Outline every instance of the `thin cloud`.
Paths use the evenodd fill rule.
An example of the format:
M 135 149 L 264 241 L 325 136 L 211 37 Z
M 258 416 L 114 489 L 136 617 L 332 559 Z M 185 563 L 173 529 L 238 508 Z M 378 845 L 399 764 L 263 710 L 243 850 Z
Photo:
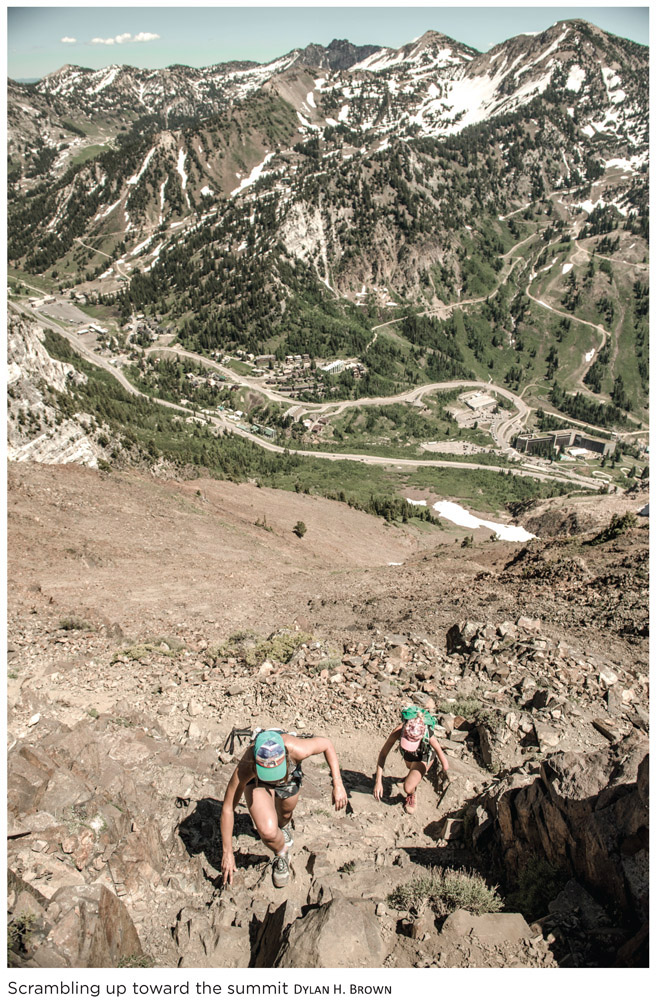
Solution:
M 134 36 L 130 33 L 122 33 L 110 38 L 100 38 L 98 37 L 91 39 L 90 45 L 121 45 L 131 42 L 135 43 L 147 42 L 159 39 L 161 37 L 157 34 L 148 32 L 141 32 Z
M 72 37 L 65 36 L 60 39 L 61 44 L 62 43 L 67 44 L 75 44 L 77 43 L 77 39 Z

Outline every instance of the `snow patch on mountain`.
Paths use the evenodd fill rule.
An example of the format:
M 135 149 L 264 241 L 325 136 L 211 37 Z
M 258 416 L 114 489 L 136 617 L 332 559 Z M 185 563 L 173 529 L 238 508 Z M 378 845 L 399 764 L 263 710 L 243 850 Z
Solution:
M 131 253 L 133 257 L 137 255 L 151 243 L 153 239 L 153 234 L 145 240 L 134 248 Z
M 253 168 L 249 176 L 241 181 L 239 186 L 231 192 L 231 196 L 235 196 L 248 187 L 256 182 L 263 172 L 264 168 L 272 159 L 275 155 L 274 153 L 268 153 L 260 164 Z
M 105 75 L 99 84 L 93 89 L 92 93 L 97 94 L 113 83 L 121 67 L 111 67 L 109 72 Z
M 155 152 L 155 147 L 153 147 L 146 156 L 143 163 L 141 168 L 138 174 L 131 177 L 127 182 L 128 185 L 136 185 L 146 170 Z
M 583 83 L 586 78 L 586 71 L 576 64 L 574 64 L 570 69 L 568 78 L 565 85 L 565 89 L 577 92 L 579 92 Z
M 177 171 L 181 177 L 181 185 L 184 192 L 186 188 L 188 176 L 184 169 L 184 165 L 188 154 L 180 147 L 178 154 Z

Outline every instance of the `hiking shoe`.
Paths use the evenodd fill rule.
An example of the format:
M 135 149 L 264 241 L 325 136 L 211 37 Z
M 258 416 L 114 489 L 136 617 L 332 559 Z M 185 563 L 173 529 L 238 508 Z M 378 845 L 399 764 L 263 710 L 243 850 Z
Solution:
M 414 792 L 407 795 L 405 799 L 404 806 L 404 811 L 409 814 L 414 814 L 417 808 L 417 804 L 416 793 Z
M 285 842 L 285 851 L 289 850 L 294 844 L 294 839 L 292 831 L 289 826 L 284 826 L 286 827 L 281 827 Z
M 276 888 L 284 887 L 288 882 L 290 877 L 289 860 L 289 856 L 286 851 L 283 855 L 275 855 L 273 863 L 273 883 Z

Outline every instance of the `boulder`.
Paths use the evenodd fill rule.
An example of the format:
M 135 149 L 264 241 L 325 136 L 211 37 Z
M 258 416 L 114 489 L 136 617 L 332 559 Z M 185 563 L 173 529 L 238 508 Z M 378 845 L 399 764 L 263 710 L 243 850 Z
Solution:
M 53 926 L 43 944 L 34 953 L 33 958 L 36 965 L 51 968 L 114 968 L 127 958 L 143 956 L 140 940 L 133 922 L 126 908 L 116 895 L 102 884 L 83 886 L 68 886 L 61 889 L 52 897 L 51 905 L 56 904 L 59 911 L 57 922 Z
M 386 949 L 372 903 L 340 898 L 334 898 L 322 906 L 311 910 L 302 918 L 295 921 L 290 927 L 274 965 L 279 968 L 345 968 L 380 967 L 384 960 Z
M 457 652 L 466 652 L 471 650 L 473 642 L 481 625 L 471 622 L 461 622 L 452 626 L 448 631 L 446 637 L 446 650 L 448 655 Z
M 475 937 L 484 944 L 489 946 L 522 941 L 533 937 L 533 933 L 522 915 L 518 914 L 487 913 L 476 916 L 463 909 L 459 909 L 448 916 L 443 924 L 440 935 L 440 939 L 446 941 L 471 936 Z

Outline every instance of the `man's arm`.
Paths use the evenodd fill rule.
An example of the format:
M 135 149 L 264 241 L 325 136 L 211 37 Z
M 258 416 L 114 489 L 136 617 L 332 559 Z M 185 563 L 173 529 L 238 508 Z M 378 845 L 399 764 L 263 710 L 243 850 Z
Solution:
M 432 736 L 429 741 L 432 748 L 437 754 L 443 770 L 446 775 L 449 769 L 449 764 L 446 756 L 436 738 Z
M 232 844 L 235 810 L 242 796 L 246 783 L 254 773 L 253 765 L 243 758 L 238 765 L 232 775 L 227 786 L 223 802 L 220 825 L 222 844 L 222 880 L 224 884 L 232 884 L 232 880 L 236 867 Z
M 312 755 L 323 753 L 332 775 L 333 789 L 332 800 L 337 810 L 344 808 L 347 803 L 347 795 L 341 777 L 337 755 L 332 742 L 326 737 L 315 737 L 306 740 L 293 737 L 285 737 L 286 748 L 295 760 L 301 761 Z
M 387 756 L 397 740 L 403 725 L 399 725 L 390 733 L 379 754 L 376 768 L 373 793 L 376 800 L 379 801 L 383 795 L 383 772 Z

